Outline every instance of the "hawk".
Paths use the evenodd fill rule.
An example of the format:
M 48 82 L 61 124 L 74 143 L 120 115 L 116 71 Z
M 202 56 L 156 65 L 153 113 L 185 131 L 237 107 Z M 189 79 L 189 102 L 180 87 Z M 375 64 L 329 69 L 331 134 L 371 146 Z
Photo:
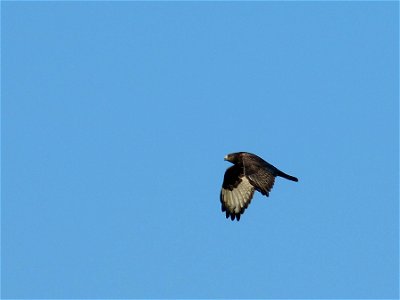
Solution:
M 236 153 L 232 153 L 225 156 L 224 160 L 228 161 L 234 164 L 226 170 L 220 195 L 221 206 L 222 212 L 226 212 L 226 218 L 230 218 L 239 221 L 241 215 L 250 203 L 255 191 L 257 191 L 268 197 L 271 190 L 274 184 L 275 177 L 278 176 L 297 182 L 297 178 L 289 175 L 281 171 L 261 158 L 254 154 L 243 152 Z

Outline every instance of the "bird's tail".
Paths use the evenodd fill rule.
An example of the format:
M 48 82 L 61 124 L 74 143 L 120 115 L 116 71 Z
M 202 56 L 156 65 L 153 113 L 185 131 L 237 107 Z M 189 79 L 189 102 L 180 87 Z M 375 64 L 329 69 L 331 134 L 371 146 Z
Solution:
M 278 169 L 277 176 L 279 176 L 285 178 L 292 181 L 298 182 L 298 178 L 291 176 L 279 170 Z

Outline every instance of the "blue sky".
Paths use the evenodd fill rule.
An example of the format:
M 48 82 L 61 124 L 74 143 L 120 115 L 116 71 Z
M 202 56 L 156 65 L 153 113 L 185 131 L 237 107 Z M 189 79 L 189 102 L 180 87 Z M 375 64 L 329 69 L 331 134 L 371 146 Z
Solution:
M 10 298 L 397 298 L 399 294 L 398 115 L 398 2 L 16 2 L 2 1 L 2 297 Z M 228 152 L 249 151 L 259 155 L 282 170 L 299 178 L 298 184 L 278 178 L 269 199 L 257 194 L 239 222 L 228 221 L 220 210 L 219 195 L 224 172 L 229 164 L 222 159 Z

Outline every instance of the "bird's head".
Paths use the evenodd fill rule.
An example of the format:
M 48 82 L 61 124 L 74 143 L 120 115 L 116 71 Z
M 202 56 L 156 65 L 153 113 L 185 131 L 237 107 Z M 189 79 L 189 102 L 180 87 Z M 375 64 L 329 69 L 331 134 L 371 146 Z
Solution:
M 240 156 L 241 153 L 239 152 L 240 153 L 235 153 L 227 154 L 224 158 L 224 160 L 228 161 L 234 164 L 237 164 L 239 162 Z

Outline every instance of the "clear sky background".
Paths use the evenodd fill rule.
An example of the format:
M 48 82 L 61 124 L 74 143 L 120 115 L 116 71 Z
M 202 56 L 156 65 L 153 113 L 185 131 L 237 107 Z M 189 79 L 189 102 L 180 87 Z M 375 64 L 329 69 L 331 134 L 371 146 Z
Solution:
M 398 150 L 398 3 L 394 2 L 79 2 L 2 2 L 2 297 L 9 298 L 390 298 L 398 298 L 398 220 Z M 230 164 L 223 160 L 224 154 L 247 150 L 259 155 L 282 170 L 299 178 L 298 184 L 278 178 L 269 199 L 257 193 L 239 223 L 228 220 L 220 210 L 219 193 L 225 170 Z

